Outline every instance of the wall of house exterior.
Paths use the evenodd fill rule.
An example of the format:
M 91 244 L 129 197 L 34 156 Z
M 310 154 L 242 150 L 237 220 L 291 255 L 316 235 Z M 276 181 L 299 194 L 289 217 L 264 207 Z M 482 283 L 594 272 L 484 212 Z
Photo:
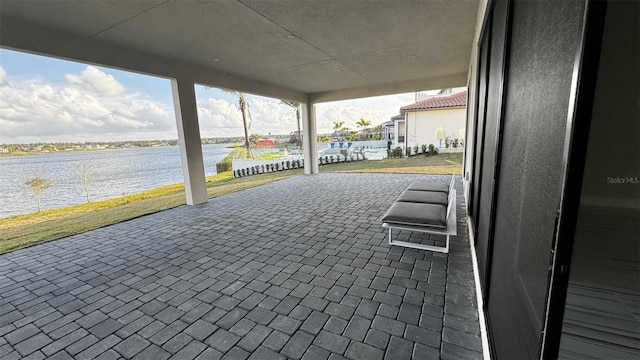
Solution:
M 444 131 L 450 138 L 464 139 L 464 135 L 466 112 L 466 108 L 455 108 L 453 109 L 442 109 L 430 110 L 412 111 L 406 113 L 407 141 L 406 146 L 412 147 L 432 144 L 437 147 L 445 147 L 445 141 L 440 142 L 437 137 L 436 130 L 439 127 L 443 127 Z

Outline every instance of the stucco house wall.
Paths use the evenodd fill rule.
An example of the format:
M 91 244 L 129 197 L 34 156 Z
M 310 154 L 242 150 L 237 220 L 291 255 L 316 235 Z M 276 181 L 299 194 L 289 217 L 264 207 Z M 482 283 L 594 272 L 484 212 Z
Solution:
M 412 147 L 433 144 L 437 147 L 440 147 L 440 142 L 437 137 L 436 130 L 438 127 L 442 127 L 447 136 L 451 138 L 455 137 L 461 140 L 464 139 L 464 133 L 466 117 L 466 107 L 453 108 L 428 110 L 406 111 L 406 146 Z M 445 147 L 445 143 L 443 139 L 441 147 Z

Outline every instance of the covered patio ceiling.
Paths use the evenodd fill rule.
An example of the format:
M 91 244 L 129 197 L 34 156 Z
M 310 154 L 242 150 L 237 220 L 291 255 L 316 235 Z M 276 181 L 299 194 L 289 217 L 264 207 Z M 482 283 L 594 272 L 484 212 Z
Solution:
M 233 88 L 268 96 L 316 102 L 465 85 L 478 10 L 478 0 L 440 1 L 342 1 L 244 0 L 188 1 L 166 0 L 124 1 L 31 1 L 1 0 L 0 5 L 0 43 L 2 47 L 119 68 L 164 77 L 188 79 L 197 83 Z

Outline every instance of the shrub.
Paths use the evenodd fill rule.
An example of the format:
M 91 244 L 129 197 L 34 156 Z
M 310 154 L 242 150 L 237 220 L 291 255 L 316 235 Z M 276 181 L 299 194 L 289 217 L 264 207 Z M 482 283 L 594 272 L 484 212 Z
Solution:
M 411 156 L 412 149 L 410 148 L 412 147 L 407 147 L 405 151 L 406 152 L 406 156 L 408 157 Z
M 430 155 L 434 155 L 435 153 L 435 148 L 434 144 L 429 144 L 428 148 L 429 150 Z
M 413 152 L 416 156 L 418 153 L 419 148 L 417 144 L 413 149 Z
M 395 148 L 393 152 L 394 157 L 402 157 L 402 148 L 398 146 L 398 147 Z
M 216 163 L 216 169 L 217 173 L 225 172 L 228 171 L 232 170 L 232 161 L 230 158 L 226 158 L 221 161 L 222 162 Z

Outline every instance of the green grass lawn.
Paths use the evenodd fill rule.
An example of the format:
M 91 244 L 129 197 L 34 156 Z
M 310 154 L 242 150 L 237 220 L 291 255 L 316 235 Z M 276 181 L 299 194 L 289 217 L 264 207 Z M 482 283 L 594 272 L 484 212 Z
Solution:
M 176 184 L 118 198 L 17 216 L 0 220 L 0 254 L 94 229 L 185 204 L 184 184 Z M 461 174 L 462 160 L 462 153 L 457 154 L 444 154 L 430 157 L 420 156 L 406 158 L 351 162 L 320 166 L 320 172 L 372 172 L 395 173 L 442 174 Z M 291 170 L 233 179 L 230 171 L 206 178 L 209 197 L 215 197 L 257 186 L 302 174 L 302 169 Z

